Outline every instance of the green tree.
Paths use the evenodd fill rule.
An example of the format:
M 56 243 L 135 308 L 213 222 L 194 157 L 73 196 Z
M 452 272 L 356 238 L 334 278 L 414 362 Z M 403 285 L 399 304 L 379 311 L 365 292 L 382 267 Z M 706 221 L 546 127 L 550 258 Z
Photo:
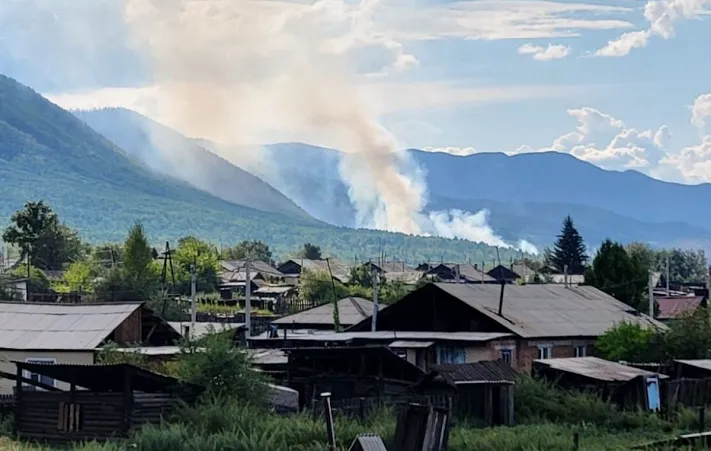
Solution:
M 47 293 L 50 289 L 50 282 L 44 271 L 31 265 L 29 273 L 30 277 L 28 288 L 34 293 Z M 10 273 L 12 276 L 19 279 L 26 279 L 28 275 L 27 263 L 22 263 Z
M 17 246 L 21 251 L 21 256 L 24 260 L 29 254 L 30 261 L 33 266 L 44 269 L 61 269 L 65 263 L 77 260 L 87 251 L 87 247 L 80 240 L 76 232 L 61 223 L 55 212 L 46 204 L 42 201 L 26 203 L 23 209 L 15 212 L 11 218 L 12 223 L 4 232 L 2 237 L 3 241 Z
M 373 273 L 369 270 L 368 265 L 360 265 L 355 267 L 351 268 L 350 272 L 349 281 L 349 285 L 358 285 L 364 287 L 371 288 L 373 285 Z
M 313 260 L 321 260 L 322 256 L 321 247 L 317 246 L 310 243 L 305 243 L 302 249 L 298 251 L 295 258 L 299 258 Z
M 210 334 L 199 341 L 195 341 L 184 344 L 175 369 L 176 376 L 184 380 L 206 388 L 205 396 L 216 398 L 234 400 L 260 405 L 266 405 L 268 389 L 267 379 L 258 372 L 253 369 L 250 361 L 245 351 L 237 347 L 223 334 Z
M 245 240 L 232 247 L 223 250 L 222 254 L 222 258 L 228 260 L 243 260 L 262 261 L 270 264 L 272 257 L 272 253 L 268 245 L 260 241 L 254 240 L 256 241 Z
M 89 261 L 84 260 L 71 263 L 63 275 L 63 280 L 55 287 L 56 291 L 65 293 L 74 292 L 93 292 L 94 279 L 96 278 L 98 274 L 95 267 L 93 267 Z
M 576 229 L 570 215 L 564 219 L 562 230 L 558 237 L 553 249 L 548 256 L 550 264 L 559 271 L 563 272 L 566 266 L 569 274 L 583 274 L 585 270 L 588 259 L 584 242 L 581 236 Z
M 599 249 L 590 268 L 586 271 L 585 278 L 586 283 L 594 286 L 619 300 L 636 309 L 645 310 L 642 302 L 645 298 L 646 289 L 648 281 L 647 271 L 643 266 L 643 261 L 630 258 L 622 244 L 606 240 Z
M 660 361 L 662 358 L 662 352 L 660 344 L 663 336 L 663 332 L 649 327 L 643 327 L 639 324 L 625 323 L 621 323 L 607 331 L 596 341 L 596 347 L 602 358 L 613 361 L 644 362 L 649 362 Z
M 174 253 L 173 258 L 174 263 L 177 268 L 176 275 L 176 281 L 179 286 L 179 290 L 184 293 L 189 293 L 191 283 L 190 268 L 194 263 L 196 270 L 196 289 L 200 292 L 214 292 L 219 282 L 219 269 L 220 271 L 218 251 L 215 246 L 211 244 L 200 240 L 194 237 L 189 236 L 180 239 Z
M 319 305 L 339 300 L 349 295 L 348 289 L 341 283 L 332 279 L 327 271 L 313 271 L 303 270 L 300 279 L 300 287 L 299 294 L 301 298 L 314 304 Z

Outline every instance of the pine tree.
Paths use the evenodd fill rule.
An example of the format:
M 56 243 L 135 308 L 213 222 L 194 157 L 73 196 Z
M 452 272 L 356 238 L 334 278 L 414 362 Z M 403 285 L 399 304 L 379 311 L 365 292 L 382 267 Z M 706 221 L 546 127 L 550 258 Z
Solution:
M 582 238 L 575 227 L 571 217 L 567 216 L 563 222 L 563 227 L 560 235 L 558 235 L 554 248 L 550 256 L 550 264 L 562 273 L 567 265 L 568 274 L 584 274 L 588 257 L 586 254 L 586 248 Z

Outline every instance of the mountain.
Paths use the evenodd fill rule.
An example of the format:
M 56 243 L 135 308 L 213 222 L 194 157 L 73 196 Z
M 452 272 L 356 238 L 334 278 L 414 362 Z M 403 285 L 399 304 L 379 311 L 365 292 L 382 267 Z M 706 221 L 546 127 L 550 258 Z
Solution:
M 538 245 L 551 243 L 559 232 L 563 217 L 570 214 L 590 246 L 596 246 L 607 237 L 624 242 L 645 241 L 656 246 L 685 246 L 711 249 L 711 230 L 706 228 L 711 222 L 711 213 L 691 209 L 685 206 L 702 205 L 702 199 L 711 197 L 711 185 L 688 186 L 660 181 L 633 171 L 620 172 L 607 171 L 569 155 L 551 152 L 510 156 L 503 153 L 482 153 L 464 157 L 409 149 L 410 156 L 425 171 L 429 194 L 429 211 L 460 209 L 471 212 L 488 209 L 490 213 L 489 223 L 504 239 L 513 242 L 523 238 Z M 262 175 L 264 179 L 289 196 L 317 219 L 350 227 L 355 222 L 355 214 L 347 203 L 347 188 L 337 175 L 341 152 L 294 142 L 266 146 L 268 158 L 277 167 Z M 331 194 L 314 208 L 303 199 L 320 184 Z M 288 181 L 277 180 L 282 173 L 292 174 Z M 318 174 L 332 174 L 329 179 Z M 300 164 L 305 158 L 310 164 Z
M 308 214 L 279 191 L 254 175 L 234 165 L 202 147 L 196 142 L 165 126 L 135 112 L 120 108 L 110 108 L 85 111 L 73 111 L 76 116 L 154 171 L 177 178 L 229 202 L 269 212 L 278 213 L 301 219 L 310 219 Z
M 0 180 L 3 186 L 0 201 L 0 216 L 6 224 L 12 213 L 29 200 L 45 199 L 67 224 L 78 229 L 83 238 L 94 242 L 123 240 L 129 227 L 137 221 L 142 222 L 154 241 L 171 240 L 187 235 L 231 245 L 245 239 L 267 241 L 278 256 L 285 256 L 308 241 L 320 245 L 327 255 L 344 258 L 372 258 L 384 252 L 390 257 L 406 258 L 411 262 L 415 260 L 490 260 L 497 252 L 491 247 L 466 241 L 414 236 L 368 230 L 357 230 L 334 227 L 313 220 L 259 210 L 229 202 L 167 175 L 146 168 L 145 163 L 117 146 L 76 117 L 15 80 L 0 75 Z M 514 253 L 504 250 L 502 258 L 508 258 Z

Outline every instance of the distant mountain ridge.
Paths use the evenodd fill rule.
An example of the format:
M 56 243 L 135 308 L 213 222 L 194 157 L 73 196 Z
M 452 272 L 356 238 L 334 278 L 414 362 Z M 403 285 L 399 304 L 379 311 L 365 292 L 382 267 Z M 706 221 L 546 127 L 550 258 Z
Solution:
M 216 243 L 233 245 L 242 240 L 260 240 L 269 244 L 276 258 L 288 257 L 306 242 L 320 245 L 326 255 L 348 260 L 358 257 L 366 259 L 385 254 L 392 258 L 403 258 L 412 263 L 429 260 L 465 261 L 470 258 L 476 261 L 491 259 L 496 249 L 477 243 L 431 237 L 418 237 L 372 230 L 358 230 L 334 227 L 299 215 L 300 209 L 291 207 L 295 215 L 263 211 L 224 200 L 163 172 L 148 169 L 145 161 L 122 149 L 72 114 L 49 101 L 31 89 L 10 78 L 0 75 L 0 180 L 3 186 L 0 201 L 0 229 L 8 223 L 12 214 L 30 200 L 46 200 L 69 226 L 77 228 L 82 238 L 93 242 L 122 241 L 131 225 L 138 221 L 144 225 L 152 241 L 158 242 L 191 235 Z M 259 182 L 277 206 L 287 206 L 291 203 L 265 183 Z M 516 253 L 503 249 L 502 258 L 510 258 Z M 205 153 L 204 149 L 187 146 L 190 151 Z M 250 175 L 244 179 L 252 183 L 258 179 Z M 231 174 L 242 174 L 233 168 Z
M 71 111 L 76 116 L 154 171 L 180 179 L 229 202 L 268 212 L 278 213 L 305 220 L 311 219 L 307 213 L 279 191 L 254 175 L 234 165 L 199 145 L 196 141 L 187 138 L 179 133 L 140 114 L 123 108 Z

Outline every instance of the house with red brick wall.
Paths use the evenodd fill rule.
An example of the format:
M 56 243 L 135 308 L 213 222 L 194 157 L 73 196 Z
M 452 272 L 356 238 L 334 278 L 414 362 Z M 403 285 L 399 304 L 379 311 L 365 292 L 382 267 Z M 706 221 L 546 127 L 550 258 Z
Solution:
M 569 286 L 554 284 L 536 284 L 526 285 L 498 284 L 432 283 L 410 293 L 397 302 L 381 310 L 377 317 L 376 331 L 425 332 L 453 333 L 459 332 L 504 333 L 511 335 L 489 341 L 475 353 L 472 349 L 455 349 L 451 346 L 435 350 L 435 363 L 447 363 L 451 360 L 461 361 L 463 354 L 466 363 L 502 358 L 518 370 L 530 371 L 533 359 L 583 357 L 591 354 L 596 339 L 612 327 L 623 322 L 640 324 L 646 327 L 666 328 L 663 324 L 591 286 Z M 368 318 L 348 329 L 347 332 L 370 331 L 372 318 Z

